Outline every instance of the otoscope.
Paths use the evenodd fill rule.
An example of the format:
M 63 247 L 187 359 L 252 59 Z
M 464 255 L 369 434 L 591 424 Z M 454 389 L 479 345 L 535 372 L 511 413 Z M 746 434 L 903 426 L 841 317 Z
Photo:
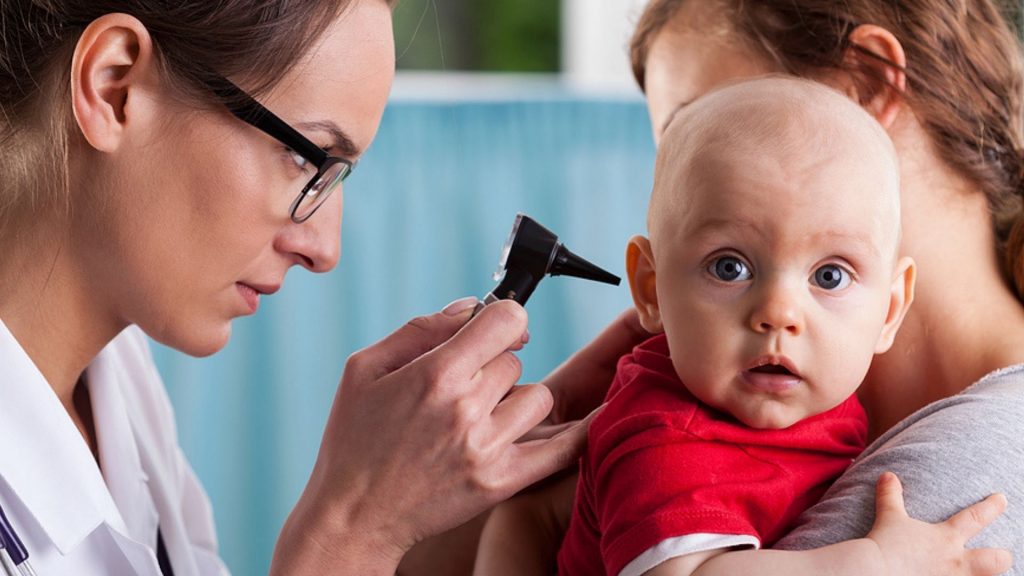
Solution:
M 498 269 L 493 276 L 498 285 L 477 305 L 474 315 L 487 305 L 502 299 L 511 299 L 523 306 L 545 275 L 566 275 L 616 285 L 620 284 L 620 278 L 598 267 L 568 250 L 558 239 L 556 235 L 528 216 L 518 213 L 509 236 L 503 247 Z

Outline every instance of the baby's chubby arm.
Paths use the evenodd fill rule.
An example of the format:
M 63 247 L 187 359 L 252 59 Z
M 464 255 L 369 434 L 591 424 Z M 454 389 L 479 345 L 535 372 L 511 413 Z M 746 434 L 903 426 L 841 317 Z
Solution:
M 523 492 L 496 507 L 488 519 L 481 536 L 474 572 L 475 576 L 549 576 L 555 572 L 555 561 L 561 541 L 567 529 L 577 481 L 577 474 L 569 473 L 551 479 L 541 487 Z
M 997 494 L 966 508 L 942 523 L 931 524 L 910 518 L 904 508 L 901 484 L 894 474 L 886 473 L 878 480 L 876 500 L 876 518 L 873 528 L 866 537 L 807 551 L 787 551 L 765 550 L 731 551 L 720 550 L 687 555 L 667 561 L 647 572 L 646 576 L 710 576 L 742 574 L 793 576 L 809 575 L 858 576 L 865 574 L 898 576 L 903 574 L 991 576 L 1007 571 L 1013 563 L 1009 551 L 993 548 L 967 549 L 964 544 L 993 521 L 1006 509 L 1006 498 Z

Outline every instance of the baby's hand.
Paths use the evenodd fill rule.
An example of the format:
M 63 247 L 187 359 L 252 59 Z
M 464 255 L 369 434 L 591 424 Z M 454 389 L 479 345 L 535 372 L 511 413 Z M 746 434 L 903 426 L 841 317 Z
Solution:
M 880 477 L 877 486 L 875 523 L 868 536 L 880 549 L 890 575 L 912 574 L 925 576 L 938 575 L 993 576 L 1008 571 L 1012 564 L 1012 556 L 1009 551 L 995 548 L 967 549 L 964 544 L 1003 513 L 1007 499 L 1001 494 L 995 494 L 961 511 L 942 523 L 932 524 L 910 518 L 905 510 L 901 483 L 894 474 L 887 472 Z

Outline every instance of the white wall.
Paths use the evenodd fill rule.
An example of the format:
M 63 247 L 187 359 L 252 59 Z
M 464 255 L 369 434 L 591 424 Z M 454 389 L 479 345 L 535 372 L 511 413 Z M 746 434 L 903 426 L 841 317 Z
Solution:
M 603 91 L 636 91 L 629 66 L 628 45 L 630 36 L 646 0 L 562 0 L 562 58 L 565 80 L 575 87 Z

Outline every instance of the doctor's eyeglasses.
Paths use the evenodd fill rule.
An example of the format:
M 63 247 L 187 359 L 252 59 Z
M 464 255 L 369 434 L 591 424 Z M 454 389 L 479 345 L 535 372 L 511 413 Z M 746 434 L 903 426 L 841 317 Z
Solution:
M 292 220 L 297 223 L 305 222 L 328 198 L 352 172 L 354 164 L 347 160 L 330 155 L 258 102 L 243 90 L 225 78 L 221 77 L 207 83 L 207 88 L 220 98 L 231 113 L 241 120 L 257 128 L 280 142 L 289 148 L 296 154 L 312 164 L 318 170 L 301 191 L 290 207 L 290 215 Z

